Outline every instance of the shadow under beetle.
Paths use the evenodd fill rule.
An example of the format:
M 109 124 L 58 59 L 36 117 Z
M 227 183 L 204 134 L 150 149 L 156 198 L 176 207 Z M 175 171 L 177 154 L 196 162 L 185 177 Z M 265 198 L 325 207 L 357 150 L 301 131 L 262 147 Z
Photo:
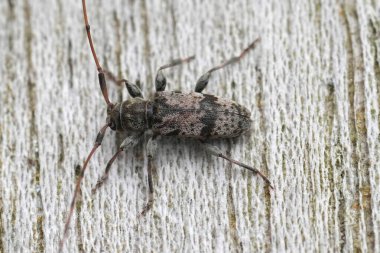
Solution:
M 67 233 L 82 179 L 88 163 L 95 151 L 101 144 L 107 128 L 118 131 L 133 133 L 124 140 L 117 151 L 109 161 L 103 175 L 92 190 L 93 194 L 105 182 L 108 177 L 111 165 L 121 152 L 136 145 L 142 138 L 145 131 L 149 130 L 153 133 L 147 143 L 149 198 L 147 203 L 142 210 L 139 216 L 145 215 L 153 205 L 153 199 L 152 161 L 156 149 L 158 136 L 176 136 L 197 139 L 208 154 L 216 156 L 247 169 L 261 176 L 266 183 L 273 189 L 270 180 L 258 170 L 224 155 L 219 148 L 207 143 L 207 139 L 228 138 L 236 137 L 249 130 L 251 124 L 250 111 L 243 106 L 238 104 L 233 101 L 202 93 L 206 86 L 212 73 L 230 64 L 237 62 L 259 43 L 260 37 L 254 41 L 237 56 L 232 58 L 217 66 L 210 69 L 198 79 L 195 88 L 195 92 L 188 93 L 172 92 L 165 91 L 166 83 L 162 70 L 191 61 L 195 56 L 175 60 L 159 68 L 155 80 L 155 87 L 156 91 L 152 99 L 145 100 L 138 86 L 124 79 L 118 80 L 110 73 L 103 70 L 99 63 L 92 40 L 87 15 L 85 0 L 82 0 L 83 14 L 88 39 L 92 54 L 97 68 L 100 87 L 107 106 L 107 112 L 106 125 L 102 127 L 97 136 L 93 147 L 84 163 L 83 167 L 77 180 L 74 194 L 64 229 L 64 233 L 59 246 L 59 252 L 61 252 Z M 105 75 L 117 83 L 125 83 L 131 98 L 120 103 L 111 103 L 108 96 Z

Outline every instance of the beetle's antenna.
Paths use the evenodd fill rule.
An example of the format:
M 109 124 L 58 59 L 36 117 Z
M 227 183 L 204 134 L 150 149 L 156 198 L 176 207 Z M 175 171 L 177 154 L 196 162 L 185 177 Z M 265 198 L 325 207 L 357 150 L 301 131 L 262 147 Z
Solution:
M 84 17 L 85 26 L 89 43 L 94 60 L 97 67 L 99 82 L 102 93 L 105 100 L 108 106 L 113 104 L 109 100 L 105 76 L 102 67 L 101 67 L 96 54 L 91 35 L 90 30 L 90 26 L 88 20 L 86 6 L 86 1 L 82 0 L 83 15 Z
M 107 128 L 108 128 L 108 124 L 104 126 L 103 126 L 97 135 L 95 143 L 87 158 L 84 163 L 83 167 L 80 173 L 76 183 L 74 195 L 71 202 L 70 207 L 70 209 L 66 221 L 62 238 L 59 244 L 59 251 L 57 252 L 61 252 L 63 248 L 63 245 L 67 236 L 67 234 L 69 226 L 74 209 L 76 201 L 80 188 L 80 184 L 84 176 L 85 171 L 88 163 L 98 147 L 100 146 L 104 136 Z

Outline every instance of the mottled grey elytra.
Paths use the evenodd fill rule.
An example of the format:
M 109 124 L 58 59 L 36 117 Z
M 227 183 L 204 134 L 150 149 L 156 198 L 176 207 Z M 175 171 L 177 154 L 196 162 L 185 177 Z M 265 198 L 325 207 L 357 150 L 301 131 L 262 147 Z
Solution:
M 155 80 L 155 87 L 156 91 L 153 98 L 145 100 L 138 86 L 125 79 L 117 79 L 112 73 L 103 70 L 99 63 L 92 40 L 90 32 L 90 26 L 88 21 L 85 0 L 82 1 L 84 20 L 87 35 L 91 50 L 98 72 L 99 82 L 102 94 L 107 105 L 107 113 L 106 124 L 102 127 L 97 136 L 93 147 L 84 164 L 76 183 L 75 191 L 71 203 L 62 238 L 59 245 L 59 252 L 61 252 L 67 233 L 82 179 L 88 163 L 95 151 L 101 144 L 107 128 L 118 131 L 130 133 L 128 137 L 123 141 L 118 150 L 108 162 L 104 173 L 92 190 L 93 194 L 104 183 L 108 176 L 111 165 L 121 152 L 132 147 L 142 140 L 143 133 L 149 133 L 150 137 L 147 144 L 149 198 L 138 217 L 146 214 L 151 208 L 153 204 L 153 193 L 152 162 L 157 146 L 157 139 L 162 136 L 174 136 L 197 139 L 207 153 L 224 159 L 251 171 L 261 176 L 269 187 L 273 188 L 268 178 L 257 169 L 224 155 L 217 147 L 206 142 L 210 139 L 236 137 L 249 130 L 251 123 L 249 110 L 233 101 L 202 93 L 208 83 L 210 77 L 213 72 L 233 63 L 240 61 L 245 55 L 259 43 L 260 37 L 254 41 L 238 55 L 209 70 L 199 78 L 195 86 L 194 92 L 189 93 L 173 92 L 166 92 L 166 79 L 161 70 L 182 64 L 194 60 L 194 56 L 174 60 L 158 69 Z M 119 84 L 124 82 L 131 98 L 121 103 L 112 104 L 109 99 L 106 82 L 106 76 L 111 80 Z

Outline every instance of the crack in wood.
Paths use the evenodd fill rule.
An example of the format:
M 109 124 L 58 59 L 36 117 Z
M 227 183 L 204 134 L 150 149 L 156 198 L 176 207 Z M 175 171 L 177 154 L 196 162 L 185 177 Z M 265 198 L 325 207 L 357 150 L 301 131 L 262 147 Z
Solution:
M 347 183 L 350 185 L 355 184 L 349 188 L 355 196 L 351 206 L 346 206 L 355 222 L 353 238 L 353 244 L 354 250 L 359 250 L 365 248 L 374 248 L 371 236 L 373 229 L 370 219 L 372 211 L 370 204 L 366 206 L 364 204 L 366 201 L 360 191 L 363 186 L 368 185 L 369 173 L 368 153 L 367 132 L 365 118 L 365 109 L 364 104 L 365 96 L 363 74 L 364 70 L 363 53 L 361 49 L 360 26 L 356 9 L 346 4 L 343 8 L 344 24 L 346 28 L 347 44 L 347 73 L 349 104 L 349 125 L 350 139 L 352 147 L 351 158 L 353 165 L 357 170 L 353 171 L 354 175 L 348 174 Z M 367 234 L 366 238 L 361 237 L 362 231 Z M 361 221 L 364 215 L 364 225 Z

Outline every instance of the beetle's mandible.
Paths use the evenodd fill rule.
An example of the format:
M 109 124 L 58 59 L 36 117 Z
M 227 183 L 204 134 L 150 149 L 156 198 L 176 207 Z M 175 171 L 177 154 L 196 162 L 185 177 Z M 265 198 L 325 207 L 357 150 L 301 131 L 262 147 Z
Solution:
M 82 0 L 83 15 L 90 48 L 97 68 L 100 87 L 107 106 L 107 114 L 106 123 L 99 132 L 94 145 L 83 165 L 81 172 L 77 180 L 74 195 L 72 199 L 62 238 L 59 247 L 59 252 L 61 252 L 65 240 L 79 190 L 88 163 L 95 151 L 101 144 L 107 128 L 132 134 L 123 141 L 118 150 L 109 161 L 103 175 L 92 190 L 93 194 L 107 179 L 111 165 L 121 152 L 135 145 L 141 140 L 144 133 L 149 130 L 153 133 L 147 144 L 149 199 L 139 216 L 145 215 L 153 205 L 152 161 L 156 149 L 158 136 L 176 136 L 197 139 L 207 153 L 224 159 L 260 175 L 269 187 L 273 188 L 268 178 L 258 170 L 248 165 L 244 164 L 225 155 L 216 147 L 205 142 L 209 139 L 237 137 L 248 130 L 251 126 L 250 111 L 243 106 L 229 100 L 202 93 L 206 86 L 212 73 L 230 64 L 237 62 L 259 43 L 260 39 L 254 41 L 238 55 L 209 70 L 199 78 L 195 86 L 195 91 L 190 93 L 172 92 L 165 91 L 166 81 L 162 70 L 194 60 L 194 56 L 175 60 L 159 68 L 155 80 L 155 87 L 156 91 L 152 99 L 144 99 L 139 87 L 125 79 L 117 80 L 115 76 L 108 72 L 103 70 L 98 60 L 90 33 L 90 26 L 88 21 L 85 0 Z M 111 103 L 108 96 L 106 81 L 106 76 L 117 83 L 125 83 L 131 98 L 121 103 Z

